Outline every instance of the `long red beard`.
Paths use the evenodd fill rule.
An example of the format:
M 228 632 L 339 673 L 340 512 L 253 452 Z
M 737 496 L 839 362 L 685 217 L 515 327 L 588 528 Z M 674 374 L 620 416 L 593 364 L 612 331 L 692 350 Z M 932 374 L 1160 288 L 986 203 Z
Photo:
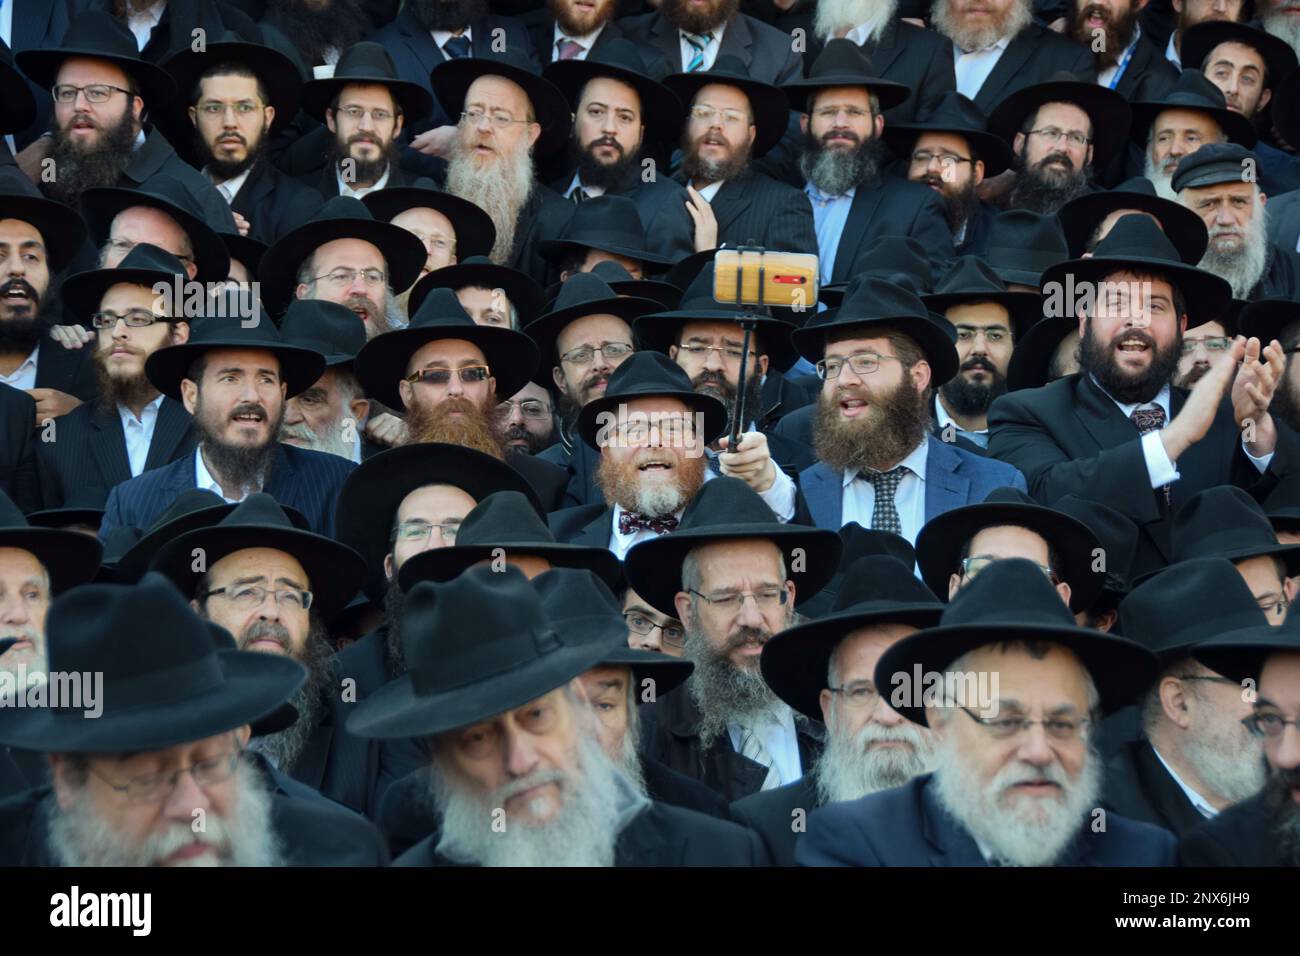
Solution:
M 407 410 L 408 443 L 439 442 L 467 447 L 490 455 L 504 461 L 506 447 L 499 430 L 493 421 L 482 409 L 464 398 L 450 398 L 433 405 L 418 404 Z M 453 415 L 457 410 L 463 414 Z

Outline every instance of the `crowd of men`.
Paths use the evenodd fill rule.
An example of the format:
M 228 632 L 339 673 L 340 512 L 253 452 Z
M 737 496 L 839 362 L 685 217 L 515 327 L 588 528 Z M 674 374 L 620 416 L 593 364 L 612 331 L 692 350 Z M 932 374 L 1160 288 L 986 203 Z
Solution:
M 1300 4 L 1282 0 L 407 0 L 5 0 L 0 33 L 0 865 L 483 866 L 1297 866 L 1300 861 L 1300 523 Z M 736 249 L 815 255 L 766 259 L 758 284 L 800 280 L 791 305 L 737 300 Z

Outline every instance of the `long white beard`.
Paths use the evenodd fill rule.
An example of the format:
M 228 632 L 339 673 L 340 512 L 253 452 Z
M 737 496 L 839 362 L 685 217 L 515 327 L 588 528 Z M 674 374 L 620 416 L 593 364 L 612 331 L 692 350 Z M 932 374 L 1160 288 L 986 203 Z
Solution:
M 458 137 L 448 164 L 446 192 L 477 204 L 490 216 L 496 229 L 496 240 L 489 257 L 497 264 L 509 265 L 515 242 L 519 215 L 531 195 L 534 185 L 532 160 L 528 149 L 520 149 L 513 155 L 497 153 L 497 161 L 480 165 Z
M 854 800 L 875 792 L 904 785 L 914 777 L 930 771 L 934 763 L 934 743 L 928 731 L 908 722 L 892 728 L 869 723 L 856 734 L 845 733 L 833 715 L 828 728 L 828 743 L 813 772 L 819 799 L 822 804 Z M 902 741 L 910 744 L 912 749 L 890 748 L 868 749 L 870 744 L 881 741 Z
M 190 822 L 171 822 L 162 831 L 152 833 L 141 843 L 133 843 L 98 814 L 83 787 L 74 793 L 72 806 L 58 811 L 50 821 L 49 844 L 54 856 L 65 867 L 140 867 L 155 866 L 173 852 L 191 843 L 200 842 L 212 845 L 217 850 L 176 865 L 193 866 L 267 867 L 282 865 L 281 843 L 271 827 L 271 796 L 252 766 L 242 763 L 237 768 L 234 811 L 228 820 L 211 811 L 204 816 L 203 832 L 196 832 Z
M 956 19 L 951 8 L 951 0 L 935 0 L 932 12 L 932 26 L 942 34 L 950 38 L 960 49 L 969 51 L 986 49 L 1003 37 L 1014 37 L 1029 25 L 1032 15 L 1029 3 L 1025 0 L 1016 0 L 1012 5 L 1002 26 L 991 24 L 981 28 L 969 28 Z
M 1158 196 L 1176 203 L 1180 202 L 1179 196 L 1172 186 L 1172 172 L 1167 172 L 1153 160 L 1148 147 L 1145 153 L 1144 175 L 1154 186 Z
M 877 41 L 893 19 L 897 8 L 897 0 L 819 0 L 816 7 L 814 33 L 824 40 L 832 38 L 837 32 L 849 30 L 862 26 L 867 28 L 867 42 Z
M 1268 247 L 1265 206 L 1257 201 L 1255 211 L 1245 230 L 1245 236 L 1229 250 L 1221 251 L 1215 248 L 1215 239 L 1211 238 L 1209 245 L 1199 266 L 1229 282 L 1234 298 L 1245 299 L 1262 277 L 1267 266 Z
M 283 425 L 281 431 L 282 441 L 287 437 L 300 439 L 308 449 L 336 455 L 351 460 L 354 452 L 354 441 L 344 441 L 342 422 L 336 423 L 325 430 L 323 434 L 318 433 L 307 425 L 306 421 L 293 425 Z
M 1187 733 L 1184 755 L 1199 778 L 1214 790 L 1217 795 L 1233 803 L 1249 798 L 1259 791 L 1266 779 L 1261 743 L 1253 737 L 1232 716 L 1212 711 Z M 1206 699 L 1198 700 L 1198 710 L 1209 705 Z
M 1300 54 L 1300 18 L 1283 12 L 1287 6 L 1292 5 L 1286 0 L 1281 0 L 1280 7 L 1283 9 L 1272 8 L 1262 16 L 1262 25 L 1265 31 L 1282 40 Z
M 981 845 L 989 850 L 994 861 L 1003 865 L 1037 867 L 1053 865 L 1086 824 L 1088 811 L 1097 806 L 1102 776 L 1101 757 L 1090 747 L 1078 777 L 1072 781 L 1058 762 L 1041 769 L 1018 762 L 1004 766 L 987 786 L 977 782 L 975 772 L 954 744 L 951 735 L 945 735 L 938 748 L 938 761 L 934 776 L 937 797 L 942 807 Z M 1061 786 L 1061 796 L 1054 798 L 1022 797 L 1009 805 L 1004 798 L 1006 788 L 1025 779 L 1047 779 Z

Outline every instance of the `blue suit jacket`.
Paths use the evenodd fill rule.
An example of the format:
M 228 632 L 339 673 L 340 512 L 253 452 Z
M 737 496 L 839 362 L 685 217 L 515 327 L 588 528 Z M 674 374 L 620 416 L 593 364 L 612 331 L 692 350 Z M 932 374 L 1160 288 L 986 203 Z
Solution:
M 346 477 L 355 466 L 350 460 L 331 454 L 301 449 L 291 445 L 279 444 L 271 468 L 271 472 L 263 490 L 279 503 L 296 509 L 306 517 L 312 531 L 332 537 L 334 533 L 334 514 L 336 497 Z M 100 531 L 101 538 L 117 525 L 146 529 L 183 491 L 197 487 L 193 455 L 187 455 L 171 464 L 146 472 L 114 487 L 109 494 Z
M 990 491 L 1000 487 L 1012 487 L 1025 491 L 1026 485 L 1024 477 L 1016 468 L 1003 462 L 971 453 L 930 435 L 925 481 L 925 518 L 927 522 L 940 514 L 965 505 L 984 501 Z M 842 474 L 821 461 L 799 473 L 799 484 L 816 527 L 837 530 L 843 525 L 842 516 L 843 485 Z
M 939 806 L 929 774 L 915 778 L 902 787 L 872 794 L 859 800 L 827 805 L 809 814 L 806 832 L 799 837 L 795 849 L 795 863 L 804 866 L 934 866 L 980 867 L 988 866 L 971 835 Z M 1175 837 L 1166 830 L 1108 812 L 1103 832 L 1094 831 L 1090 818 L 1073 844 L 1065 852 L 1056 866 L 1175 866 Z

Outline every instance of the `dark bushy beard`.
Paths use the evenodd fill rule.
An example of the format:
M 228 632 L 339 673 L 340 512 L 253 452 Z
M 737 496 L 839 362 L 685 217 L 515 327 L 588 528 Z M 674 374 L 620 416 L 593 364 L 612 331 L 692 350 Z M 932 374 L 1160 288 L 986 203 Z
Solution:
M 487 0 L 408 0 L 407 7 L 420 25 L 430 32 L 439 31 L 454 32 L 463 30 L 486 17 L 489 11 Z
M 959 374 L 941 387 L 941 393 L 946 405 L 954 414 L 969 417 L 986 415 L 993 401 L 1007 391 L 1007 377 L 988 360 L 980 356 L 973 356 L 960 366 Z M 961 372 L 976 368 L 984 369 L 992 378 L 988 383 L 972 382 L 964 378 Z
M 704 370 L 692 379 L 692 387 L 696 393 L 709 395 L 718 399 L 724 403 L 728 412 L 728 434 L 732 429 L 737 390 L 735 386 L 728 381 L 721 371 Z M 763 385 L 763 378 L 756 373 L 747 377 L 745 387 L 745 396 L 743 412 L 746 421 L 741 424 L 742 431 L 747 430 L 749 423 L 755 420 L 761 413 L 761 392 Z
M 683 31 L 700 34 L 712 31 L 723 23 L 729 21 L 739 10 L 740 0 L 715 0 L 716 6 L 702 11 L 691 10 L 685 0 L 663 0 L 659 6 L 660 13 L 667 21 Z
M 574 162 L 580 182 L 588 186 L 598 187 L 607 192 L 613 192 L 638 165 L 640 158 L 640 149 L 629 153 L 624 151 L 622 145 L 612 138 L 602 137 L 582 147 L 570 140 L 570 158 Z M 609 145 L 619 149 L 618 160 L 609 164 L 601 163 L 592 152 L 597 145 Z
M 386 635 L 387 661 L 391 680 L 406 674 L 406 667 L 401 639 L 400 626 L 404 601 L 404 593 L 399 585 L 395 568 L 393 579 L 388 581 L 384 598 L 384 623 Z
M 349 154 L 349 144 L 340 144 L 336 135 L 331 141 L 330 154 L 331 169 L 340 170 L 343 160 L 351 160 L 352 166 L 353 182 L 357 184 L 377 182 L 384 174 L 386 170 L 397 169 L 400 157 L 400 146 L 396 135 L 382 150 L 379 158 L 372 160 L 358 160 Z M 353 134 L 353 140 L 361 134 Z
M 682 174 L 687 181 L 709 183 L 729 181 L 735 179 L 745 172 L 751 159 L 751 146 L 737 146 L 729 158 L 721 161 L 706 160 L 700 157 L 698 147 L 688 142 L 684 144 L 684 156 L 682 164 Z
M 1300 807 L 1291 796 L 1291 790 L 1300 785 L 1300 770 L 1272 768 L 1264 787 L 1265 804 L 1271 815 L 1271 821 L 1276 829 L 1280 855 L 1283 862 L 1292 866 L 1300 866 Z
M 1173 342 L 1163 351 L 1159 350 L 1153 337 L 1143 329 L 1122 330 L 1105 346 L 1097 340 L 1091 319 L 1085 323 L 1085 330 L 1080 343 L 1078 355 L 1081 371 L 1092 374 L 1104 390 L 1117 401 L 1123 404 L 1140 404 L 1152 401 L 1162 388 L 1171 381 L 1181 355 L 1182 333 L 1178 332 Z M 1120 371 L 1114 359 L 1115 343 L 1124 338 L 1142 339 L 1155 356 L 1147 370 L 1136 378 L 1129 377 Z
M 307 680 L 288 701 L 298 713 L 297 721 L 286 729 L 258 738 L 258 747 L 282 771 L 290 774 L 325 712 L 325 697 L 334 679 L 334 657 L 325 628 L 313 612 L 306 643 L 301 654 L 292 657 L 307 669 Z M 256 639 L 276 639 L 287 652 L 291 648 L 289 632 L 278 621 L 258 620 L 246 630 L 239 640 L 239 648 L 244 651 Z
M 218 158 L 199 132 L 195 130 L 194 138 L 196 154 L 200 161 L 200 168 L 206 168 L 217 182 L 223 182 L 236 177 L 252 167 L 263 155 L 265 151 L 269 124 L 266 124 L 256 142 L 247 146 L 245 158 L 241 161 L 222 160 Z
M 1016 157 L 1014 178 L 1009 196 L 1007 209 L 1023 209 L 1046 215 L 1055 215 L 1063 205 L 1086 190 L 1090 176 L 1090 167 L 1072 169 L 1068 174 L 1048 173 L 1044 165 L 1055 157 L 1064 157 L 1068 163 L 1072 161 L 1069 155 L 1054 150 L 1031 168 L 1027 166 L 1021 156 Z
M 202 397 L 200 390 L 193 417 L 193 423 L 208 467 L 218 473 L 213 476 L 241 488 L 255 487 L 257 482 L 267 480 L 278 444 L 277 438 L 283 424 L 285 405 L 281 405 L 278 418 L 269 430 L 270 438 L 262 445 L 233 445 L 225 443 L 217 431 L 205 418 Z M 240 404 L 231 411 L 231 417 L 259 410 L 265 415 L 266 409 L 256 405 Z
M 129 377 L 113 377 L 105 364 L 104 349 L 96 348 L 92 355 L 92 360 L 100 398 L 107 405 L 133 408 L 144 405 L 156 398 L 160 394 L 142 370 L 138 373 Z
M 462 446 L 486 453 L 500 460 L 505 459 L 505 448 L 499 424 L 479 407 L 465 398 L 449 397 L 440 402 L 432 404 L 420 402 L 407 410 L 406 420 L 410 443 L 437 442 Z M 461 412 L 460 416 L 452 415 L 455 411 Z
M 1138 11 L 1132 8 L 1112 21 L 1110 9 L 1100 4 L 1085 3 L 1080 5 L 1073 22 L 1073 38 L 1091 50 L 1094 38 L 1092 30 L 1086 23 L 1087 19 L 1095 13 L 1103 16 L 1105 36 L 1104 49 L 1097 53 L 1099 71 L 1116 65 L 1123 52 L 1132 40 L 1137 23 Z
M 545 433 L 540 435 L 528 430 L 527 426 L 521 422 L 505 425 L 503 437 L 506 442 L 507 453 L 535 455 L 549 447 L 554 443 L 554 428 L 550 427 Z M 523 448 L 509 443 L 517 439 L 527 443 Z
M 856 472 L 866 468 L 882 472 L 893 467 L 920 445 L 929 429 L 931 420 L 926 396 L 913 387 L 909 378 L 905 378 L 889 393 L 872 392 L 868 399 L 870 407 L 855 419 L 841 419 L 838 404 L 842 397 L 852 396 L 856 389 L 845 390 L 849 395 L 843 396 L 837 391 L 819 398 L 813 424 L 814 445 L 818 458 L 837 471 Z
M 956 235 L 963 225 L 974 218 L 979 208 L 978 188 L 973 177 L 954 194 L 943 190 L 937 193 L 943 204 L 945 219 L 951 232 Z
M 706 748 L 715 740 L 727 732 L 731 723 L 754 726 L 771 719 L 781 720 L 790 709 L 774 693 L 763 678 L 756 663 L 752 669 L 737 666 L 727 657 L 730 652 L 751 641 L 765 642 L 775 635 L 756 628 L 744 627 L 729 637 L 723 647 L 717 648 L 696 624 L 686 628 L 685 657 L 696 664 L 687 686 L 701 718 L 699 734 L 701 746 Z
M 45 303 L 37 299 L 36 304 L 36 314 L 31 316 L 0 319 L 0 354 L 15 354 L 28 355 L 44 339 L 52 324 L 52 318 L 44 307 Z M 35 290 L 22 279 L 13 279 L 0 287 L 0 296 L 4 295 L 8 285 L 20 285 L 25 287 L 29 296 L 35 296 Z
M 54 130 L 48 155 L 56 174 L 48 183 L 43 176 L 38 184 L 47 197 L 77 209 L 82 192 L 93 187 L 116 186 L 133 156 L 137 130 L 131 110 L 126 108 L 117 124 L 103 129 L 97 143 L 85 149 L 74 143 L 66 131 L 58 128 Z
M 269 0 L 265 22 L 281 31 L 291 40 L 309 71 L 313 66 L 324 64 L 326 52 L 332 49 L 341 53 L 364 38 L 374 27 L 360 0 L 329 0 L 327 7 L 319 9 L 301 0 Z
M 874 137 L 861 142 L 854 150 L 829 149 L 816 137 L 809 133 L 804 135 L 804 143 L 799 162 L 802 175 L 827 196 L 843 196 L 852 188 L 873 182 L 878 178 L 886 153 L 886 146 Z

